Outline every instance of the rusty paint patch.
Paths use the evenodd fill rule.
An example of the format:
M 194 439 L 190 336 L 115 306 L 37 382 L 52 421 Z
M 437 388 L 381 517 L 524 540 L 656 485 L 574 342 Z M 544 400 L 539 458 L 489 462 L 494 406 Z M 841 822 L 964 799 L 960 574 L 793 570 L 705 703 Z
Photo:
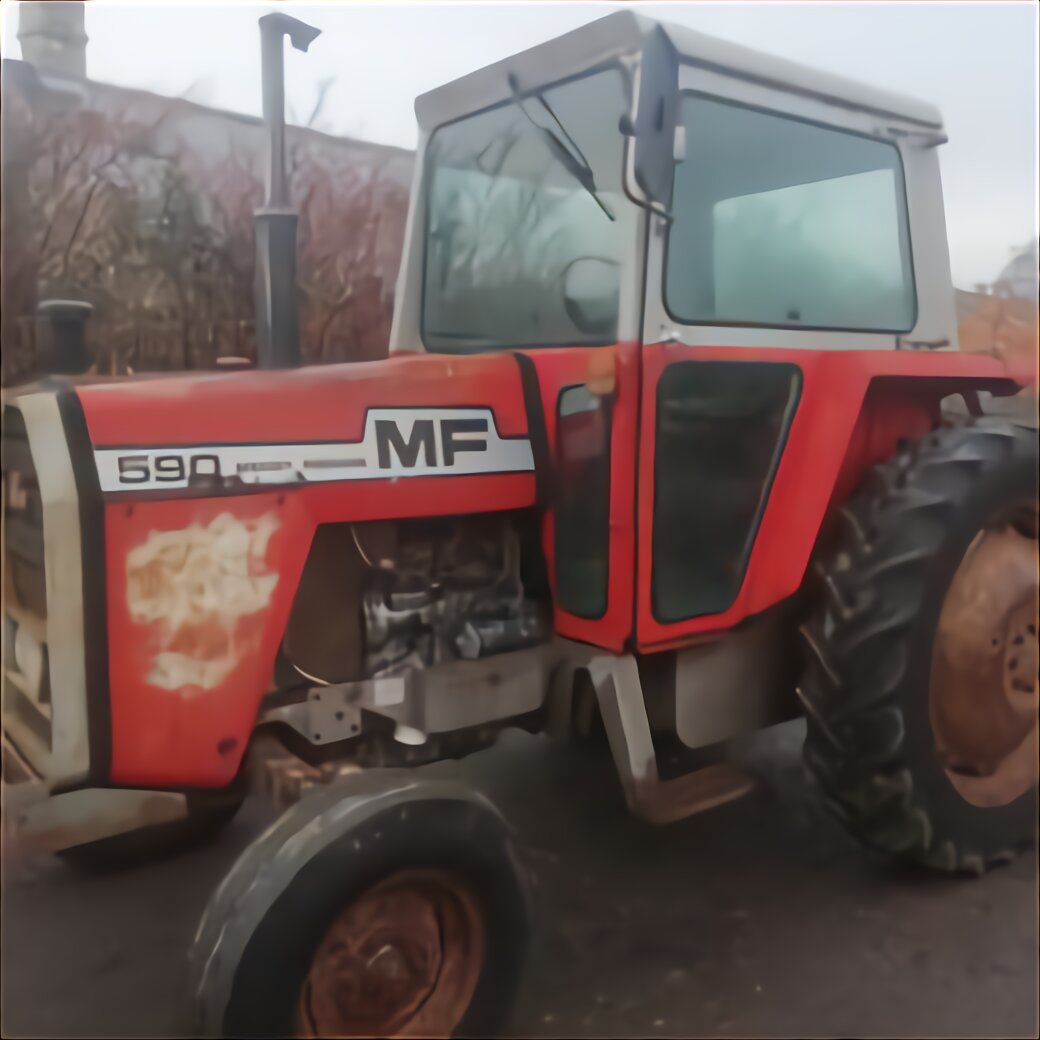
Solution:
M 197 524 L 174 531 L 154 531 L 127 555 L 127 606 L 133 621 L 157 627 L 160 642 L 146 681 L 163 689 L 176 690 L 192 686 L 207 690 L 219 685 L 245 654 L 245 647 L 236 637 L 237 622 L 268 607 L 279 576 L 268 569 L 265 559 L 268 542 L 279 525 L 273 512 L 251 521 L 242 521 L 225 512 L 205 526 Z

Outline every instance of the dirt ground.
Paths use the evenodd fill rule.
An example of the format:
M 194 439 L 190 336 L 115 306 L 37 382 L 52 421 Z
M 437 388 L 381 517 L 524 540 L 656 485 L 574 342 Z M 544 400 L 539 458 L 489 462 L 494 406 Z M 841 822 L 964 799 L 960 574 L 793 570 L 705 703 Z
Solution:
M 492 796 L 517 825 L 536 879 L 538 915 L 531 960 L 509 1031 L 515 1036 L 1037 1036 L 1037 861 L 1032 855 L 978 880 L 954 880 L 884 866 L 867 859 L 821 809 L 800 765 L 801 725 L 794 723 L 747 741 L 737 755 L 760 781 L 756 790 L 741 801 L 659 831 L 627 816 L 608 760 L 521 734 L 507 734 L 495 749 L 440 768 L 461 773 Z M 177 1033 L 177 1008 L 186 948 L 209 893 L 238 851 L 266 821 L 261 806 L 249 803 L 216 844 L 157 864 L 107 876 L 82 876 L 52 859 L 16 863 L 5 872 L 2 909 L 2 1030 L 4 1036 L 167 1036 Z

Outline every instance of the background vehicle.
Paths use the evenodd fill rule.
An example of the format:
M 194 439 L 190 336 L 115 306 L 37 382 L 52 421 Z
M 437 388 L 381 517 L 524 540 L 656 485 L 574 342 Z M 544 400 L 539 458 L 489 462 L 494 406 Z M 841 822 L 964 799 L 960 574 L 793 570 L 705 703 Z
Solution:
M 490 805 L 465 790 L 398 770 L 485 747 L 504 725 L 566 733 L 598 711 L 632 812 L 661 824 L 739 797 L 750 784 L 723 761 L 668 775 L 662 748 L 713 749 L 732 736 L 806 712 L 808 762 L 830 804 L 867 846 L 952 871 L 979 872 L 1029 842 L 1035 829 L 1037 540 L 1035 431 L 1001 421 L 943 422 L 943 401 L 957 395 L 977 414 L 979 394 L 1012 395 L 1035 378 L 1003 361 L 958 353 L 937 157 L 942 120 L 932 107 L 621 12 L 418 98 L 420 146 L 389 360 L 365 364 L 27 389 L 5 409 L 9 613 L 13 654 L 4 731 L 50 798 L 25 809 L 26 827 L 66 849 L 131 831 L 145 811 L 182 815 L 253 780 L 292 798 L 305 786 L 328 787 L 299 801 L 237 864 L 207 910 L 192 956 L 195 1029 L 230 1034 L 381 1035 L 486 1031 L 505 1008 L 526 935 L 523 883 L 505 827 Z

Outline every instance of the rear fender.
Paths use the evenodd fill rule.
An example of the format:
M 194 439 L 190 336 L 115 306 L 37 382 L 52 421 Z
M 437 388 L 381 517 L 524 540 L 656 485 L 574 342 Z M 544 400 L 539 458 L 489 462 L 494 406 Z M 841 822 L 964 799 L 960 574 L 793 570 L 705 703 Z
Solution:
M 901 439 L 922 437 L 940 420 L 941 390 L 913 381 L 876 379 L 869 385 L 850 436 L 828 511 L 841 504 L 858 485 L 867 470 L 892 455 Z
M 992 358 L 945 352 L 866 350 L 820 351 L 698 346 L 671 343 L 644 346 L 644 371 L 638 485 L 638 634 L 640 650 L 655 651 L 686 646 L 692 639 L 727 631 L 796 594 L 803 586 L 808 565 L 839 507 L 872 465 L 892 455 L 900 438 L 919 437 L 940 421 L 942 398 L 976 390 L 1003 396 L 1016 393 L 1034 377 Z M 762 488 L 747 534 L 739 588 L 726 608 L 673 621 L 661 621 L 654 613 L 653 592 L 656 486 L 656 413 L 658 385 L 668 366 L 712 362 L 797 366 L 801 374 L 801 390 L 789 422 L 777 440 L 774 467 Z M 699 489 L 704 501 L 711 501 L 712 487 Z

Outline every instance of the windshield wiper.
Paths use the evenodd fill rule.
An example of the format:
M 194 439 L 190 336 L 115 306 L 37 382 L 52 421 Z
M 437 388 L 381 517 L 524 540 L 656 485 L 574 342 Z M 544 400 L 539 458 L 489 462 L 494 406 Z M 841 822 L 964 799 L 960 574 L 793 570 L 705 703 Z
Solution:
M 526 110 L 516 77 L 510 74 L 508 80 L 513 99 L 520 111 L 533 127 L 541 133 L 550 152 L 560 163 L 578 182 L 593 199 L 609 220 L 614 221 L 615 216 L 598 195 L 593 172 L 588 161 L 578 146 L 541 93 L 537 92 L 527 95 L 537 99 L 559 128 L 574 151 L 570 150 L 558 134 L 551 129 L 540 124 Z

